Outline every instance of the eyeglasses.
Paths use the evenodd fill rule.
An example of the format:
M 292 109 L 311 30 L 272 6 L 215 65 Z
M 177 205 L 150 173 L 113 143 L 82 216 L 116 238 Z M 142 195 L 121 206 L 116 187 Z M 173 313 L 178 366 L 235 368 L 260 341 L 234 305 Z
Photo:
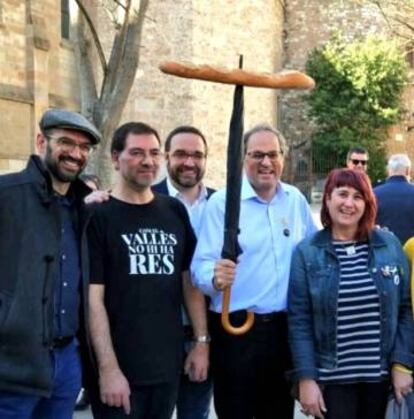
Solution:
M 179 160 L 186 160 L 190 158 L 194 161 L 199 161 L 203 160 L 206 156 L 203 152 L 198 151 L 192 152 L 187 152 L 183 150 L 178 150 L 171 154 L 173 155 L 171 156 Z
M 283 151 L 273 151 L 267 152 L 254 151 L 250 152 L 245 153 L 253 160 L 257 162 L 262 162 L 266 157 L 270 158 L 268 159 L 273 162 L 278 160 L 278 158 L 283 156 Z
M 129 151 L 129 155 L 136 158 L 140 160 L 143 160 L 148 157 L 155 161 L 156 161 L 160 160 L 163 154 L 160 149 L 154 149 L 147 151 L 143 149 L 132 149 L 130 150 Z
M 80 143 L 80 144 L 73 140 L 65 137 L 56 138 L 51 136 L 45 136 L 50 140 L 51 140 L 55 141 L 59 148 L 66 152 L 72 152 L 74 151 L 76 147 L 78 147 L 82 155 L 88 155 L 92 153 L 95 149 L 96 148 L 93 144 L 89 143 Z
M 351 159 L 351 162 L 355 165 L 362 164 L 363 166 L 367 165 L 367 162 L 369 161 L 365 160 L 355 159 Z

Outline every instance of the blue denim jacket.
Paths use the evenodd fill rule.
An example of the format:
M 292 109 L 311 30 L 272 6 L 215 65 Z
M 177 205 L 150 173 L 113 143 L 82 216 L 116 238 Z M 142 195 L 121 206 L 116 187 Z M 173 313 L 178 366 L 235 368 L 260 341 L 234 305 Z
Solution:
M 330 231 L 325 229 L 299 243 L 293 255 L 290 276 L 288 303 L 289 341 L 292 353 L 294 369 L 290 376 L 295 380 L 306 378 L 318 379 L 318 368 L 335 368 L 337 360 L 336 338 L 337 334 L 337 303 L 340 275 L 339 264 L 333 245 Z M 410 277 L 409 266 L 398 239 L 388 231 L 374 230 L 369 237 L 369 245 L 368 268 L 374 280 L 380 299 L 381 329 L 381 366 L 386 369 L 393 363 L 399 363 L 411 368 L 414 363 L 414 325 L 410 300 Z

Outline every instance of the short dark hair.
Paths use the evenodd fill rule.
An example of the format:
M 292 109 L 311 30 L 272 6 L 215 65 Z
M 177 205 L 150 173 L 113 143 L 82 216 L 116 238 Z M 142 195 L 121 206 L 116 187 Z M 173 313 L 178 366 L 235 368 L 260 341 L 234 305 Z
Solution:
M 371 183 L 368 176 L 363 172 L 350 169 L 334 169 L 329 174 L 325 184 L 321 212 L 321 222 L 324 227 L 330 229 L 332 226 L 332 220 L 326 203 L 327 199 L 331 197 L 333 190 L 338 187 L 347 186 L 354 188 L 360 192 L 365 203 L 365 210 L 363 215 L 359 222 L 356 237 L 357 240 L 366 239 L 375 226 L 375 222 L 377 211 L 376 199 L 372 189 Z
M 359 147 L 354 147 L 352 148 L 348 151 L 346 160 L 349 161 L 353 153 L 360 154 L 367 154 L 368 156 L 368 152 L 365 148 L 361 147 L 357 146 Z
M 280 148 L 285 158 L 289 149 L 285 138 L 281 132 L 269 124 L 265 123 L 261 123 L 256 125 L 249 130 L 244 133 L 243 138 L 244 151 L 246 152 L 248 145 L 249 140 L 251 136 L 259 132 L 271 132 L 277 137 Z
M 202 140 L 205 148 L 205 153 L 207 156 L 208 149 L 207 142 L 205 137 L 203 133 L 198 129 L 192 126 L 188 125 L 183 125 L 175 128 L 170 132 L 166 138 L 164 146 L 164 150 L 165 152 L 169 152 L 171 148 L 171 142 L 173 137 L 178 134 L 182 133 L 186 133 L 198 135 Z
M 160 138 L 158 132 L 153 128 L 149 125 L 142 122 L 129 122 L 122 125 L 116 129 L 113 135 L 111 145 L 111 154 L 115 152 L 121 152 L 124 150 L 127 136 L 130 134 L 134 134 L 141 135 L 139 134 L 154 135 L 157 139 L 160 145 L 161 143 Z

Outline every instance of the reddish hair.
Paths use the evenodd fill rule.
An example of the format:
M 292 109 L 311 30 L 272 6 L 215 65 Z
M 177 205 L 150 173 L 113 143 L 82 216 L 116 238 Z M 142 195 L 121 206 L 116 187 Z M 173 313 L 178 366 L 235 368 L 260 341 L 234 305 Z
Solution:
M 365 203 L 365 210 L 363 215 L 359 221 L 356 235 L 356 239 L 359 240 L 366 239 L 371 231 L 374 229 L 377 210 L 376 200 L 374 195 L 369 177 L 364 173 L 359 171 L 347 169 L 334 169 L 329 173 L 325 184 L 321 212 L 321 222 L 324 227 L 330 229 L 332 228 L 332 221 L 326 202 L 328 198 L 330 198 L 334 189 L 339 187 L 346 186 L 356 189 L 362 196 Z

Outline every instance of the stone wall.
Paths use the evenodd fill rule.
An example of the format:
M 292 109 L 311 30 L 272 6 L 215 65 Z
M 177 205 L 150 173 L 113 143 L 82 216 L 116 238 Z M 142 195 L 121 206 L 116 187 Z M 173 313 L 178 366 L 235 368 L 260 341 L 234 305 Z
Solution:
M 333 32 L 340 30 L 351 39 L 359 34 L 380 33 L 386 27 L 373 7 L 362 7 L 349 0 L 227 0 L 224 6 L 221 0 L 202 1 L 196 0 L 152 0 L 146 18 L 141 48 L 141 63 L 121 121 L 143 120 L 157 127 L 164 138 L 171 129 L 180 124 L 194 124 L 207 134 L 211 150 L 207 175 L 208 182 L 215 186 L 223 186 L 225 178 L 225 155 L 234 87 L 165 76 L 157 68 L 160 61 L 170 59 L 237 67 L 239 54 L 244 54 L 244 68 L 272 72 L 285 68 L 303 69 L 308 52 L 327 41 Z M 60 36 L 60 0 L 2 0 L 0 18 L 0 122 L 2 129 L 0 159 L 0 173 L 23 165 L 27 155 L 33 152 L 38 119 L 48 106 L 79 109 L 79 90 L 74 45 Z M 310 169 L 308 140 L 312 130 L 299 92 L 278 93 L 270 90 L 245 88 L 245 128 L 259 122 L 266 121 L 278 124 L 292 145 L 291 164 L 287 167 L 286 176 L 289 181 L 310 181 L 310 172 L 302 179 L 296 177 L 297 167 Z M 406 123 L 390 132 L 389 151 L 412 151 L 413 117 L 408 111 Z M 109 54 L 112 38 L 111 23 L 97 0 L 88 0 L 91 12 L 98 22 L 105 50 Z M 412 109 L 413 95 L 409 89 L 406 95 L 406 109 Z
M 170 77 L 162 74 L 157 68 L 160 61 L 170 59 L 237 67 L 239 53 L 244 55 L 245 68 L 273 72 L 281 69 L 283 16 L 281 2 L 273 0 L 229 0 L 224 4 L 219 0 L 204 2 L 193 0 L 152 0 L 147 15 L 141 49 L 141 63 L 122 120 L 143 120 L 157 127 L 163 137 L 178 124 L 193 124 L 205 132 L 210 144 L 208 179 L 212 185 L 223 186 L 225 177 L 225 153 L 234 87 Z M 33 152 L 38 119 L 47 107 L 65 107 L 79 110 L 79 89 L 74 47 L 71 41 L 60 38 L 60 0 L 34 0 L 27 2 L 16 0 L 3 0 L 0 18 L 0 122 L 3 132 L 0 156 L 0 172 L 12 170 L 17 166 L 23 166 L 28 155 Z M 245 127 L 260 121 L 276 122 L 276 91 L 245 88 Z M 90 0 L 86 2 L 102 36 L 104 48 L 109 56 L 113 34 L 107 12 L 100 7 L 101 2 Z
M 33 0 L 29 2 L 18 0 L 2 0 L 0 19 L 0 96 L 0 125 L 2 134 L 0 138 L 0 173 L 18 170 L 23 167 L 29 154 L 35 151 L 34 141 L 37 130 L 37 122 L 46 108 L 59 106 L 74 109 L 79 108 L 77 74 L 74 59 L 73 45 L 68 41 L 61 39 L 60 32 L 61 17 L 60 12 L 60 0 Z
M 207 137 L 211 151 L 208 163 L 207 182 L 217 187 L 222 186 L 225 180 L 225 155 L 234 87 L 166 76 L 157 69 L 161 60 L 186 60 L 196 63 L 206 63 L 231 67 L 237 67 L 239 54 L 244 54 L 244 67 L 258 71 L 273 72 L 281 68 L 283 11 L 280 2 L 273 0 L 212 0 L 208 1 L 190 0 L 171 0 L 157 1 L 153 0 L 150 4 L 144 28 L 141 53 L 141 60 L 134 87 L 129 97 L 128 103 L 123 115 L 123 121 L 142 120 L 155 126 L 164 138 L 176 125 L 191 124 L 201 129 Z M 276 122 L 276 92 L 269 90 L 245 88 L 245 123 L 246 127 L 260 121 Z M 111 35 L 106 24 L 106 48 L 109 48 Z

